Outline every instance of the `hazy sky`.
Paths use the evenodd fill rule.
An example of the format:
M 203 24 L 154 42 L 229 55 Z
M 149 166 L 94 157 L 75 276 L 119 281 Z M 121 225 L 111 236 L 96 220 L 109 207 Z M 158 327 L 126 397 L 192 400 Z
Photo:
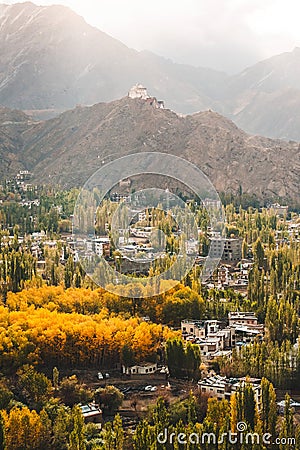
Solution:
M 57 3 L 67 5 L 84 17 L 87 22 L 97 27 L 131 47 L 138 50 L 147 49 L 176 61 L 201 66 L 205 66 L 230 72 L 236 72 L 260 60 L 278 53 L 292 50 L 296 46 L 300 46 L 300 2 L 296 0 L 163 0 L 142 1 L 134 0 L 39 0 L 34 3 L 43 5 Z M 13 0 L 1 0 L 5 4 L 18 3 Z

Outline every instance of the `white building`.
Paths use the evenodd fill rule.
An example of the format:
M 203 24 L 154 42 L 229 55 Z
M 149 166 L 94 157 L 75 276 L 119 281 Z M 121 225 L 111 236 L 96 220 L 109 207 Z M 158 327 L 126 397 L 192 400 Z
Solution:
M 137 84 L 131 88 L 128 93 L 128 97 L 134 99 L 140 99 L 147 100 L 149 97 L 146 87 L 140 84 Z
M 228 315 L 229 322 L 229 326 L 232 326 L 236 324 L 249 325 L 255 325 L 255 327 L 258 323 L 258 319 L 256 315 L 252 312 L 246 312 L 236 311 L 234 312 L 229 312 Z
M 220 400 L 225 399 L 230 400 L 231 395 L 235 393 L 248 382 L 250 383 L 254 392 L 254 396 L 259 410 L 260 412 L 262 405 L 262 401 L 261 397 L 262 393 L 261 388 L 261 379 L 248 378 L 250 379 L 242 378 L 234 379 L 232 378 L 228 379 L 219 375 L 215 375 L 207 378 L 198 382 L 198 387 L 201 393 L 205 394 L 211 397 L 216 397 Z
M 122 373 L 128 375 L 147 375 L 155 373 L 157 370 L 157 363 L 143 363 L 145 364 L 131 366 L 131 367 L 122 366 Z

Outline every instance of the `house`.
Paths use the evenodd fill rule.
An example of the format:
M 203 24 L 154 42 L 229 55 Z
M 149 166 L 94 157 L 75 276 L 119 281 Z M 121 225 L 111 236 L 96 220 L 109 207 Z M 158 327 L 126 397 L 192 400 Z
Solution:
M 261 383 L 261 379 L 255 378 L 250 378 L 242 377 L 244 378 L 233 379 L 229 379 L 229 383 L 231 384 L 231 393 L 233 394 L 239 390 L 246 382 L 250 383 L 254 392 L 254 397 L 256 401 L 259 413 L 261 411 L 262 405 L 262 394 Z
M 228 286 L 230 281 L 232 280 L 232 276 L 230 275 L 230 271 L 228 267 L 224 265 L 223 265 L 219 267 L 218 267 L 217 271 L 218 279 L 218 285 L 222 286 L 226 285 Z
M 206 357 L 220 350 L 220 342 L 218 338 L 216 337 L 208 337 L 203 340 L 201 340 L 199 344 L 201 352 L 202 357 Z
M 80 406 L 80 407 L 85 423 L 91 423 L 89 422 L 96 423 L 101 423 L 102 421 L 102 411 L 98 405 L 94 403 L 84 405 Z
M 103 238 L 94 238 L 86 240 L 85 247 L 86 245 L 86 251 L 91 253 L 95 253 L 96 255 L 100 257 L 105 256 L 109 256 L 110 254 L 110 239 L 106 237 L 101 237 Z
M 263 324 L 255 326 L 251 327 L 252 326 L 238 325 L 234 326 L 236 338 L 236 346 L 237 344 L 241 345 L 243 343 L 250 343 L 255 339 L 260 338 L 258 339 L 262 339 L 264 334 L 264 328 Z
M 111 194 L 110 199 L 113 202 L 119 203 L 123 202 L 128 203 L 131 201 L 131 196 L 129 195 L 123 194 L 116 192 Z
M 183 336 L 188 335 L 192 335 L 193 337 L 200 338 L 205 338 L 206 335 L 205 330 L 205 326 L 204 328 L 205 322 L 203 321 L 196 320 L 190 319 L 186 319 L 182 321 L 181 322 L 181 329 Z
M 126 179 L 120 180 L 119 183 L 119 187 L 130 187 L 132 182 L 130 178 L 128 178 Z
M 275 204 L 271 204 L 268 209 L 270 212 L 278 216 L 282 216 L 283 217 L 287 215 L 288 211 L 288 206 L 283 206 L 277 203 L 273 203 Z
M 298 412 L 300 411 L 300 403 L 295 401 L 291 398 L 290 399 L 290 406 L 292 409 L 292 411 L 293 413 Z M 283 400 L 277 403 L 278 409 L 279 414 L 283 415 L 285 410 L 285 400 Z
M 94 240 L 94 251 L 99 257 L 104 256 L 109 256 L 110 254 L 110 242 L 109 238 L 97 238 L 95 239 Z
M 128 375 L 147 375 L 152 374 L 156 372 L 158 368 L 156 363 L 142 363 L 144 364 L 129 366 L 131 367 L 126 367 L 124 364 L 122 367 L 122 373 Z
M 20 181 L 29 180 L 31 177 L 31 173 L 27 170 L 20 170 L 16 176 L 16 180 Z
M 242 240 L 238 238 L 232 238 L 228 239 L 225 239 L 224 245 L 224 249 L 222 259 L 225 261 L 240 261 L 242 257 Z
M 208 209 L 220 209 L 221 207 L 221 201 L 217 199 L 212 199 L 206 198 L 206 199 L 202 201 L 203 206 Z
M 258 411 L 260 411 L 262 406 L 262 402 L 261 397 L 262 393 L 261 386 L 261 379 L 251 378 L 229 378 L 223 377 L 219 375 L 215 375 L 206 378 L 198 382 L 198 388 L 200 392 L 209 396 L 210 397 L 215 397 L 220 400 L 225 399 L 230 400 L 231 396 L 239 390 L 247 381 L 251 384 L 254 392 L 254 396 L 258 407 Z
M 204 379 L 198 382 L 198 389 L 199 389 L 201 393 L 208 395 L 210 397 L 216 397 L 220 400 L 225 399 L 230 400 L 231 393 L 228 389 L 227 385 L 227 381 L 226 377 L 223 377 L 219 375 L 215 375 Z
M 229 322 L 229 326 L 232 326 L 236 324 L 249 325 L 256 325 L 258 324 L 258 320 L 256 315 L 252 312 L 243 312 L 238 311 L 234 312 L 229 312 L 228 316 Z
M 225 324 L 217 320 L 209 320 L 203 321 L 188 319 L 181 321 L 181 329 L 183 338 L 187 340 L 192 340 L 199 345 L 203 359 L 209 359 L 226 354 L 229 357 L 231 353 L 231 348 L 235 346 L 235 329 L 231 327 L 225 327 Z
M 229 327 L 235 329 L 236 341 L 238 343 L 250 343 L 253 339 L 258 338 L 262 338 L 264 334 L 264 324 L 258 324 L 258 320 L 256 315 L 252 312 L 241 312 L 237 311 L 235 312 L 230 312 L 228 315 L 229 323 Z

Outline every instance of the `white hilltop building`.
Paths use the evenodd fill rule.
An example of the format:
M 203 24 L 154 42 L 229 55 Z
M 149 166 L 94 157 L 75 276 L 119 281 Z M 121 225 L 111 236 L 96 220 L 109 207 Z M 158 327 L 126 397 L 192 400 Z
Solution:
M 128 97 L 134 99 L 141 99 L 146 100 L 150 97 L 147 92 L 147 88 L 145 87 L 141 84 L 137 84 L 131 88 L 128 93 Z
M 137 84 L 131 88 L 128 93 L 128 97 L 132 99 L 140 99 L 145 101 L 152 106 L 156 108 L 164 109 L 164 101 L 160 100 L 157 100 L 156 97 L 152 97 L 148 94 L 147 90 L 146 86 L 145 88 L 142 84 Z

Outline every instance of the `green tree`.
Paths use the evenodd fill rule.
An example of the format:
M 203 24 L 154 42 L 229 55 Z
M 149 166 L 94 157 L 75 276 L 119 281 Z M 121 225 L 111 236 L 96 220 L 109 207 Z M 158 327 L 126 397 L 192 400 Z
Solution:
M 55 390 L 57 390 L 59 386 L 59 371 L 56 366 L 55 368 L 54 366 L 53 371 L 53 386 Z
M 290 405 L 290 397 L 287 393 L 285 396 L 285 401 L 284 418 L 282 423 L 281 428 L 280 436 L 281 440 L 286 439 L 286 443 L 288 438 L 291 438 L 295 436 L 295 430 L 292 409 Z M 288 450 L 292 450 L 294 447 L 294 445 L 287 444 L 282 442 L 280 446 L 280 450 L 286 449 Z
M 1 411 L 0 413 L 0 450 L 5 450 L 6 446 L 5 443 L 5 426 L 3 417 Z
M 152 440 L 152 436 L 151 427 L 148 422 L 147 420 L 142 420 L 137 426 L 133 441 L 134 445 L 134 450 L 148 450 L 151 448 Z
M 52 389 L 50 380 L 43 374 L 36 371 L 33 366 L 26 365 L 18 371 L 18 386 L 22 394 L 27 401 L 32 405 L 36 407 L 39 407 L 48 399 Z
M 80 409 L 78 406 L 74 406 L 72 410 L 72 414 L 73 428 L 70 434 L 69 439 L 69 445 L 68 450 L 85 450 L 86 446 L 85 447 L 84 425 L 84 420 Z
M 107 385 L 106 387 L 97 389 L 94 394 L 95 403 L 99 404 L 105 413 L 111 413 L 117 410 L 122 404 L 124 397 L 124 395 L 114 386 Z
M 260 239 L 259 237 L 253 245 L 253 252 L 254 260 L 258 267 L 263 267 L 264 259 L 264 249 Z
M 261 384 L 262 394 L 262 408 L 261 415 L 263 426 L 263 430 L 265 433 L 269 433 L 273 436 L 275 436 L 276 432 L 277 415 L 277 411 L 276 396 L 275 390 L 271 382 L 265 378 L 262 378 Z

